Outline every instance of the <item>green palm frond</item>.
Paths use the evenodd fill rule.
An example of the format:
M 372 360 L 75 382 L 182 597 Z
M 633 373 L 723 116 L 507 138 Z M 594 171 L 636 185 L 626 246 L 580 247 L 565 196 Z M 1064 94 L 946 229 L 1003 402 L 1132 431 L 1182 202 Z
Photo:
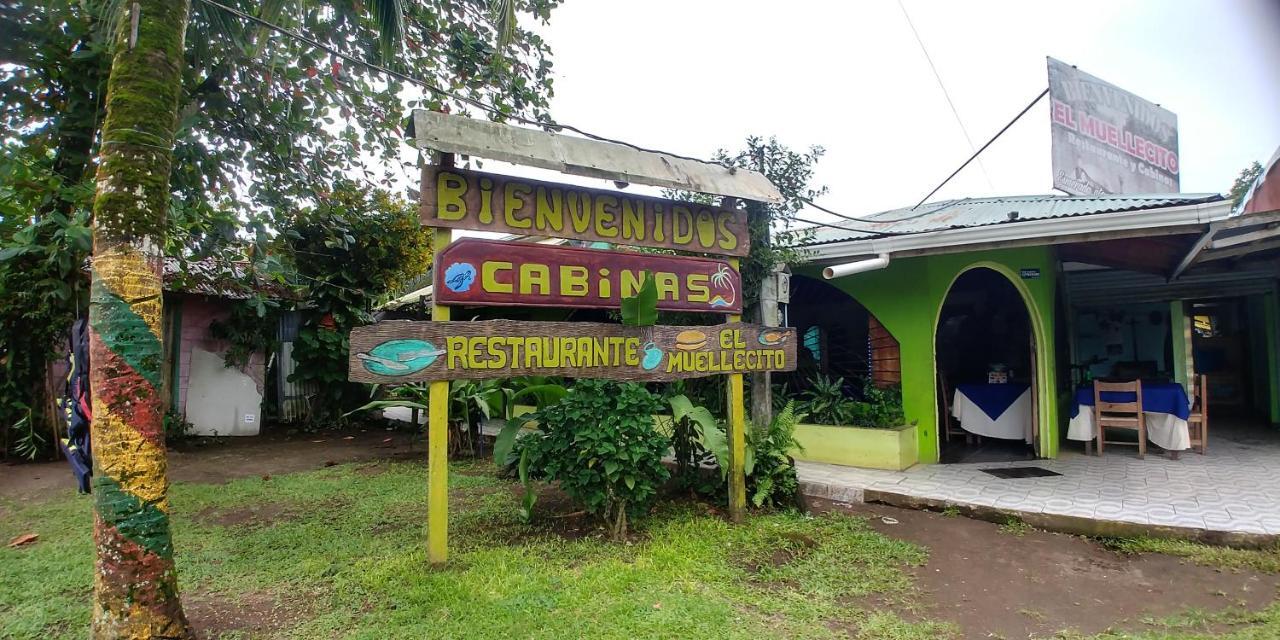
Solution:
M 505 47 L 513 41 L 516 24 L 516 0 L 490 0 L 490 13 L 498 34 L 497 44 L 499 48 Z
M 377 27 L 380 47 L 384 62 L 391 62 L 399 52 L 405 33 L 404 16 L 407 9 L 404 0 L 370 0 L 369 9 Z

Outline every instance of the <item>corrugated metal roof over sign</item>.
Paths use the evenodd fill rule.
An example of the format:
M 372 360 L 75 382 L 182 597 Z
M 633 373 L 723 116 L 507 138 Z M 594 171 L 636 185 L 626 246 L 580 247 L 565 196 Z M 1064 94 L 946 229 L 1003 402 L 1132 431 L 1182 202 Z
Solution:
M 1091 196 L 1034 195 L 960 199 L 924 204 L 914 211 L 909 207 L 858 217 L 869 222 L 838 221 L 842 229 L 822 227 L 816 228 L 814 238 L 804 244 L 812 245 L 861 240 L 902 233 L 916 234 L 950 229 L 980 227 L 1001 224 L 1014 224 L 1042 219 L 1059 218 L 1151 209 L 1215 202 L 1224 199 L 1220 194 L 1154 194 Z

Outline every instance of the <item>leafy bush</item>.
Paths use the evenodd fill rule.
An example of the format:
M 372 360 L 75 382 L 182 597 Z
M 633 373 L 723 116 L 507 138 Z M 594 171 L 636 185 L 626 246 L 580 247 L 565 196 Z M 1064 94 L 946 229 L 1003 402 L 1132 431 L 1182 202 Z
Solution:
M 810 379 L 807 390 L 800 394 L 797 410 L 807 415 L 814 424 L 876 428 L 888 428 L 903 424 L 905 420 L 900 387 L 895 387 L 884 389 L 878 388 L 868 380 L 863 381 L 861 402 L 845 396 L 843 378 L 830 379 L 821 374 Z
M 659 399 L 640 385 L 596 380 L 578 380 L 561 401 L 521 418 L 538 422 L 539 430 L 519 437 L 515 444 L 523 478 L 559 482 L 561 488 L 591 513 L 600 516 L 609 524 L 611 537 L 616 540 L 625 539 L 629 519 L 647 514 L 659 488 L 670 475 L 661 460 L 668 450 L 668 440 L 654 428 L 652 416 L 662 408 Z
M 746 476 L 746 490 L 751 504 L 757 507 L 787 505 L 793 501 L 799 488 L 794 461 L 790 456 L 790 451 L 801 448 L 794 435 L 796 426 L 804 417 L 795 412 L 795 403 L 787 402 L 768 425 L 761 427 L 748 423 L 745 435 L 744 471 Z M 711 454 L 720 470 L 722 481 L 718 488 L 723 491 L 730 467 L 730 450 L 726 428 L 722 422 L 715 419 L 705 407 L 693 405 L 686 396 L 675 396 L 669 400 L 675 425 L 687 424 L 689 429 L 695 432 L 698 449 Z
M 296 366 L 291 380 L 314 385 L 318 393 L 312 398 L 311 419 L 318 422 L 336 421 L 364 395 L 362 386 L 347 382 L 348 336 L 351 329 L 371 321 L 369 310 L 378 300 L 428 268 L 432 253 L 430 232 L 419 224 L 416 206 L 378 190 L 367 190 L 354 184 L 343 184 L 312 208 L 294 216 L 280 233 L 282 249 L 307 288 L 307 300 L 302 309 L 303 320 L 293 352 Z

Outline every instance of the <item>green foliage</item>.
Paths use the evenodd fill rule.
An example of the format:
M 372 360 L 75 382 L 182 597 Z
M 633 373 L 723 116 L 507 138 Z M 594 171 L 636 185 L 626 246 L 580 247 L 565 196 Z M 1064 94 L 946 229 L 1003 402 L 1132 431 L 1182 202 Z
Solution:
M 643 275 L 643 281 L 635 296 L 625 297 L 621 300 L 620 311 L 623 324 L 629 326 L 653 326 L 657 320 L 657 293 L 655 280 L 650 272 L 645 271 Z
M 723 486 L 723 482 L 717 482 L 714 477 L 704 472 L 704 466 L 716 461 L 715 455 L 703 445 L 704 433 L 716 431 L 719 427 L 712 413 L 705 406 L 695 405 L 686 395 L 676 395 L 667 399 L 672 412 L 671 443 L 675 464 L 673 483 L 677 488 L 704 495 L 716 495 Z
M 800 405 L 802 409 L 815 424 L 836 425 L 853 425 L 854 401 L 844 395 L 844 379 L 839 377 L 833 380 L 824 375 L 819 374 L 809 380 L 807 387 L 800 395 Z
M 405 135 L 400 119 L 406 108 L 450 108 L 471 113 L 473 107 L 323 55 L 314 46 L 260 27 L 203 3 L 195 2 L 188 26 L 172 184 L 180 202 L 224 205 L 241 217 L 288 215 L 357 173 L 368 183 L 390 188 L 403 171 L 399 156 Z M 440 87 L 496 108 L 501 113 L 544 119 L 551 90 L 550 49 L 539 35 L 509 20 L 511 39 L 503 45 L 490 17 L 475 1 L 461 4 L 448 0 L 354 2 L 306 0 L 225 0 L 225 4 L 301 32 L 320 43 L 369 61 L 382 60 Z M 118 16 L 119 0 L 51 0 L 0 5 L 6 47 L 0 63 L 0 128 L 51 159 L 56 172 L 75 183 L 91 172 L 110 59 L 103 34 L 109 31 L 106 16 Z M 557 0 L 515 0 L 509 15 L 527 14 L 546 24 Z
M 15 432 L 14 453 L 31 459 L 52 452 L 52 422 L 61 419 L 46 408 L 50 406 L 45 379 L 48 363 L 65 350 L 67 331 L 79 311 L 87 309 L 87 278 L 83 267 L 91 244 L 86 211 L 79 207 L 71 216 L 53 210 L 7 237 L 0 238 L 0 318 L 0 430 Z M 16 185 L 0 185 L 0 200 L 31 214 L 36 203 Z M 10 447 L 0 447 L 0 455 L 5 455 Z M 0 442 L 10 441 L 7 432 Z
M 652 416 L 660 411 L 661 402 L 641 385 L 595 380 L 578 380 L 561 401 L 525 417 L 538 423 L 539 431 L 519 437 L 516 444 L 529 478 L 554 481 L 589 512 L 610 523 L 611 536 L 618 540 L 626 538 L 628 519 L 647 514 L 662 484 L 670 475 L 661 460 L 668 450 L 668 439 L 654 429 Z
M 749 319 L 758 317 L 756 310 L 761 282 L 778 265 L 789 265 L 799 263 L 804 256 L 795 246 L 812 234 L 810 230 L 793 228 L 796 223 L 794 217 L 806 206 L 804 201 L 816 199 L 827 193 L 826 186 L 812 186 L 814 167 L 826 151 L 821 146 L 812 146 L 805 152 L 793 151 L 773 137 L 767 139 L 752 135 L 745 140 L 745 148 L 735 153 L 721 148 L 712 160 L 725 166 L 748 169 L 762 173 L 778 188 L 784 200 L 776 204 L 748 201 L 746 205 L 751 252 L 739 262 L 743 288 L 744 316 Z M 667 190 L 663 193 L 668 197 L 710 203 L 710 198 L 704 194 Z
M 807 389 L 800 394 L 798 410 L 805 414 L 815 424 L 877 428 L 888 428 L 902 425 L 905 421 L 900 388 L 896 386 L 884 389 L 878 388 L 868 380 L 863 381 L 862 392 L 863 400 L 854 400 L 845 395 L 843 378 L 832 379 L 820 374 L 808 380 Z
M 745 436 L 744 472 L 746 476 L 747 494 L 755 507 L 786 506 L 794 502 L 798 491 L 798 478 L 790 452 L 801 448 L 794 435 L 796 426 L 804 417 L 796 413 L 793 403 L 788 402 L 774 417 L 770 424 L 762 427 L 748 423 Z M 710 454 L 720 469 L 722 480 L 727 478 L 730 466 L 730 446 L 726 426 L 703 407 L 695 406 L 686 396 L 675 396 L 668 400 L 676 425 L 684 423 L 694 435 L 699 450 Z
M 783 409 L 775 414 L 772 421 L 763 429 L 750 424 L 747 433 L 747 441 L 753 452 L 754 466 L 748 477 L 747 493 L 755 507 L 770 506 L 778 507 L 793 505 L 798 495 L 799 485 L 794 460 L 790 455 L 790 451 L 803 449 L 795 438 L 795 429 L 803 417 L 795 413 L 794 403 L 788 403 Z
M 1263 166 L 1255 160 L 1251 165 L 1242 170 L 1233 183 L 1229 191 L 1228 196 L 1232 203 L 1233 207 L 1240 205 L 1243 199 L 1259 176 L 1262 174 Z
M 419 225 L 415 207 L 378 190 L 369 195 L 349 183 L 289 221 L 282 229 L 280 246 L 309 293 L 293 355 L 297 366 L 292 380 L 315 383 L 318 394 L 313 398 L 311 420 L 328 422 L 335 421 L 364 396 L 360 386 L 347 382 L 348 336 L 351 329 L 371 321 L 369 311 L 378 300 L 427 268 L 431 255 L 431 234 Z

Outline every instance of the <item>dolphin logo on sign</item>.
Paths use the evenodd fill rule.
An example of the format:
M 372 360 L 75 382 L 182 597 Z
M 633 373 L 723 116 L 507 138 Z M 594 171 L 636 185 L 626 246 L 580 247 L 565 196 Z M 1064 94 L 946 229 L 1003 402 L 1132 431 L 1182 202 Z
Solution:
M 418 372 L 432 365 L 445 351 L 437 348 L 433 343 L 424 340 L 410 339 L 396 339 L 380 343 L 365 353 L 357 353 L 356 357 L 361 361 L 366 370 L 377 375 L 390 376 L 403 376 Z

